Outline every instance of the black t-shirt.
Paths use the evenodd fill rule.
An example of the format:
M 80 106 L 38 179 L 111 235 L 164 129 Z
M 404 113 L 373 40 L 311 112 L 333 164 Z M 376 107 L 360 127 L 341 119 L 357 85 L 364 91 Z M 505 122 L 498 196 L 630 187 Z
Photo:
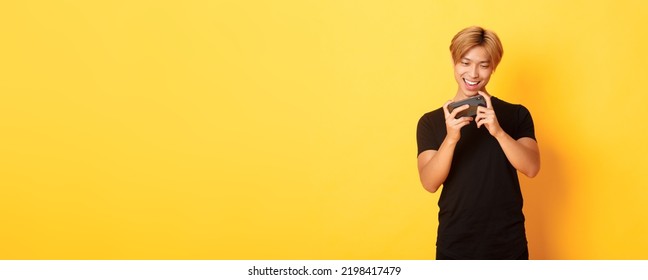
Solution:
M 523 201 L 516 169 L 509 162 L 497 140 L 491 136 L 485 126 L 477 129 L 475 121 L 461 128 L 461 138 L 456 145 L 450 171 L 441 191 L 439 202 L 439 223 L 437 243 L 437 250 L 447 256 L 459 259 L 514 259 L 527 250 L 527 243 L 524 224 L 525 219 L 522 211 Z M 500 126 L 515 140 L 525 137 L 535 138 L 533 121 L 529 112 L 524 106 L 511 104 L 492 96 L 491 102 Z M 446 128 L 443 107 L 422 115 L 418 123 L 417 132 L 418 153 L 428 150 L 438 150 L 446 135 Z

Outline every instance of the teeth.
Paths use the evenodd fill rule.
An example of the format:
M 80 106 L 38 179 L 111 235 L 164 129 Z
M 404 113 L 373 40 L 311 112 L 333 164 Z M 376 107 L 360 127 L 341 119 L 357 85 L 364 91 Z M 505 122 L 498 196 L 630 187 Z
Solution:
M 465 82 L 470 85 L 476 85 L 480 82 L 472 82 L 464 79 Z

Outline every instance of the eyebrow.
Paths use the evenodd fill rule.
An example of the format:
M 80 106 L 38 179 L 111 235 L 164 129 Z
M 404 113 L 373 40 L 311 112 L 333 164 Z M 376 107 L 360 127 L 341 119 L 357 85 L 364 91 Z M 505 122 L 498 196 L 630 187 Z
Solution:
M 490 63 L 490 61 L 486 60 L 488 61 L 483 61 L 477 62 L 480 64 L 486 63 Z M 472 61 L 472 60 L 466 57 L 463 57 L 462 60 L 465 60 Z

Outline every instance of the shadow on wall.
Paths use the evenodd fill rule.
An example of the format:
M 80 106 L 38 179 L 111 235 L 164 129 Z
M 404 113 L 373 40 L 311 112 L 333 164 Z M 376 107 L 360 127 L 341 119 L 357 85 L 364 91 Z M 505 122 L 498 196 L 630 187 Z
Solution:
M 522 190 L 524 198 L 524 212 L 526 219 L 526 228 L 530 254 L 530 259 L 563 259 L 561 252 L 566 248 L 561 248 L 560 236 L 559 233 L 564 223 L 559 213 L 564 209 L 567 202 L 565 180 L 560 158 L 553 146 L 548 142 L 542 142 L 540 143 L 542 165 L 540 173 L 536 178 L 530 179 L 525 177 L 521 178 Z
M 536 177 L 531 179 L 519 174 L 524 200 L 524 213 L 526 217 L 526 224 L 527 238 L 529 243 L 530 259 L 563 259 L 565 248 L 561 248 L 560 233 L 566 222 L 561 214 L 567 208 L 568 198 L 568 189 L 564 163 L 560 150 L 560 135 L 553 133 L 551 120 L 556 120 L 551 115 L 556 113 L 555 103 L 549 93 L 551 89 L 542 87 L 557 78 L 548 69 L 555 69 L 549 54 L 529 54 L 528 58 L 516 62 L 512 73 L 516 73 L 509 85 L 509 91 L 515 95 L 515 99 L 526 106 L 531 112 L 534 121 L 536 134 L 541 154 L 541 171 Z

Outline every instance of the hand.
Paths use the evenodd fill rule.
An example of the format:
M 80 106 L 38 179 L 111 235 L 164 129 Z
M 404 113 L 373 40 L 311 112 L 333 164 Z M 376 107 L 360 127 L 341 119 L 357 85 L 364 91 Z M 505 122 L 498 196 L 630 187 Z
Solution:
M 447 132 L 446 137 L 450 140 L 457 142 L 461 138 L 460 132 L 461 128 L 473 121 L 473 117 L 463 117 L 456 119 L 456 115 L 460 112 L 465 110 L 469 108 L 468 104 L 456 108 L 450 113 L 448 109 L 448 105 L 453 101 L 447 101 L 443 106 L 444 113 L 445 117 L 446 129 Z
M 475 118 L 476 123 L 478 128 L 484 125 L 492 136 L 496 137 L 500 135 L 503 131 L 499 123 L 491 102 L 491 97 L 487 93 L 480 91 L 477 93 L 484 97 L 487 104 L 487 107 L 478 106 L 477 110 L 477 114 Z

